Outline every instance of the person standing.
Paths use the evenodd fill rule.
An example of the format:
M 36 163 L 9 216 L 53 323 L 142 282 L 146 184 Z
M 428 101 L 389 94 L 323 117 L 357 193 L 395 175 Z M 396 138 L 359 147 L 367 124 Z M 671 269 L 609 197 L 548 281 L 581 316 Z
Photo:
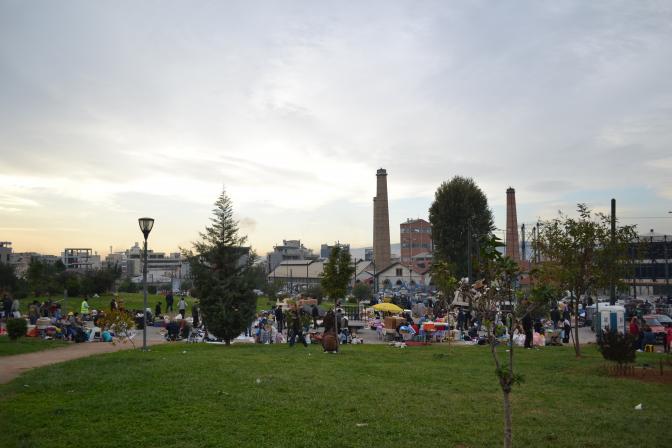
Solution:
M 3 308 L 4 318 L 7 319 L 11 318 L 12 301 L 6 293 L 3 296 L 3 304 L 2 302 Z
M 640 331 L 637 317 L 633 317 L 630 322 L 629 327 L 629 333 L 633 336 L 634 340 L 633 345 L 634 345 L 634 349 L 637 350 L 641 348 L 640 343 Z
M 553 307 L 553 308 L 550 314 L 551 320 L 553 324 L 553 330 L 558 329 L 558 325 L 560 320 L 560 313 L 557 307 Z
M 115 297 L 112 297 L 110 304 L 110 310 L 113 312 L 118 310 L 118 305 Z
M 199 327 L 199 309 L 198 304 L 196 301 L 192 306 L 192 311 L 193 325 L 194 329 Z
M 317 305 L 313 304 L 312 307 L 312 317 L 314 326 L 314 330 L 318 328 L 317 320 L 319 316 L 319 311 Z
M 39 311 L 39 302 L 35 299 L 29 306 L 28 313 L 29 321 L 31 325 L 35 325 L 39 316 L 40 312 Z
M 173 302 L 174 300 L 172 291 L 168 291 L 165 298 L 166 302 L 166 312 L 173 312 Z
M 284 322 L 284 315 L 283 313 L 282 308 L 279 304 L 277 307 L 276 305 L 274 312 L 277 324 L 277 329 L 279 333 L 282 333 L 284 328 L 283 324 Z
M 570 336 L 571 330 L 571 324 L 569 320 L 570 319 L 564 319 L 563 324 L 563 337 L 562 342 L 566 344 L 569 343 Z
M 80 313 L 83 321 L 89 320 L 89 306 L 87 298 L 85 297 L 82 302 L 80 308 Z
M 525 339 L 524 346 L 527 350 L 532 348 L 533 334 L 532 332 L 533 328 L 533 321 L 529 313 L 526 313 L 522 320 L 523 329 L 525 334 Z
M 155 309 L 155 315 L 158 319 L 160 317 L 162 313 L 161 312 L 161 303 L 159 300 L 156 304 Z
M 183 319 L 186 318 L 186 311 L 187 305 L 183 295 L 182 297 L 181 295 L 180 300 L 178 303 L 178 311 L 182 316 Z M 172 305 L 171 303 L 171 307 L 172 309 Z
M 20 308 L 20 304 L 19 300 L 16 298 L 12 301 L 11 310 L 11 316 L 14 318 L 20 318 L 21 316 Z

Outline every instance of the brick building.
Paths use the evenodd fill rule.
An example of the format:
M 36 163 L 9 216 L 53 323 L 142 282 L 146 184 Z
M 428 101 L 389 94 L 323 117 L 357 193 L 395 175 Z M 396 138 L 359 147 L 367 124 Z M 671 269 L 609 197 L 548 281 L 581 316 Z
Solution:
M 430 223 L 423 219 L 407 219 L 407 221 L 400 224 L 400 239 L 401 263 L 407 265 L 415 265 L 416 260 L 413 258 L 421 254 L 433 253 L 432 234 L 432 227 Z

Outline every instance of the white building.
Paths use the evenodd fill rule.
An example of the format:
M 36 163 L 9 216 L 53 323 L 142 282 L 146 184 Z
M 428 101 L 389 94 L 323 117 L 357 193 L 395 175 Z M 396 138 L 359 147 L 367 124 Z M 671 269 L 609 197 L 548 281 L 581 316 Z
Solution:
M 308 260 L 316 260 L 317 258 L 312 251 L 301 244 L 300 240 L 283 240 L 283 244 L 275 246 L 273 252 L 269 252 L 267 255 L 267 271 L 270 273 L 274 271 L 278 265 L 285 261 Z

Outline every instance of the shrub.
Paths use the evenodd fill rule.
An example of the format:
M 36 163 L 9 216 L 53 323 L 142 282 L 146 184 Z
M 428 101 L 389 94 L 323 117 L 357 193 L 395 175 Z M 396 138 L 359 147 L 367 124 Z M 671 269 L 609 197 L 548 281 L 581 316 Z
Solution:
M 21 337 L 26 335 L 27 327 L 27 320 L 20 318 L 14 319 L 7 319 L 7 329 L 8 335 L 11 340 L 16 340 Z
M 636 354 L 635 347 L 635 338 L 630 334 L 625 334 L 618 332 L 604 331 L 598 341 L 598 347 L 604 358 L 604 359 L 617 363 L 619 370 L 623 370 L 626 365 L 635 361 Z

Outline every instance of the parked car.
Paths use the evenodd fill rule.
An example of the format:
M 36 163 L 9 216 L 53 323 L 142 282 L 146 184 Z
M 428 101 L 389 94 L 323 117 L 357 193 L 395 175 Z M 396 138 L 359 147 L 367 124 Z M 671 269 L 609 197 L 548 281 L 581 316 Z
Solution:
M 656 344 L 663 344 L 663 341 L 666 336 L 666 328 L 662 325 L 663 324 L 654 317 L 657 315 L 644 315 L 643 318 L 647 326 L 649 326 L 656 337 Z
M 672 318 L 666 315 L 662 314 L 650 314 L 652 315 L 647 315 L 657 320 L 660 324 L 666 328 L 672 327 Z

